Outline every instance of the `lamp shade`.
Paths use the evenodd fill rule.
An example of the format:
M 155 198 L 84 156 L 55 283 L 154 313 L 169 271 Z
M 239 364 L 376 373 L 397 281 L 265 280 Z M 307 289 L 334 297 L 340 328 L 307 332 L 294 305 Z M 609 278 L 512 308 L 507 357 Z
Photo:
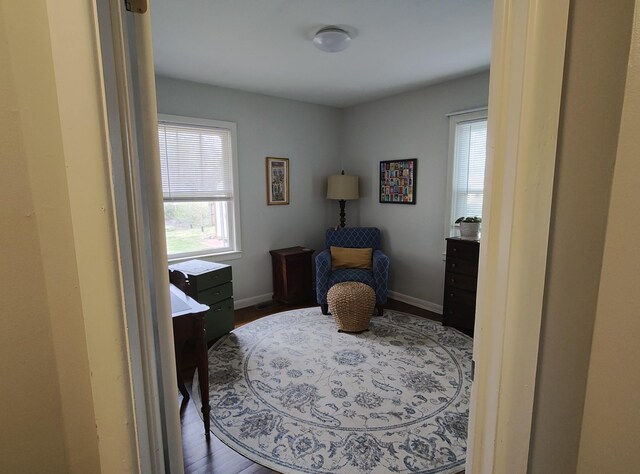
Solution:
M 359 198 L 358 181 L 358 177 L 351 175 L 332 175 L 328 177 L 327 190 L 327 199 L 342 200 L 354 200 Z

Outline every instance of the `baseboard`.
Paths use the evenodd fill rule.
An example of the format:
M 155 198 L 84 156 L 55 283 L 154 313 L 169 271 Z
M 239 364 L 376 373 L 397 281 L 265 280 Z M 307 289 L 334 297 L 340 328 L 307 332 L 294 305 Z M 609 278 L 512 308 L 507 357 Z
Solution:
M 236 299 L 234 302 L 234 309 L 239 309 L 244 308 L 255 305 L 260 303 L 269 302 L 272 300 L 272 292 L 267 294 L 260 295 L 253 297 L 241 299 Z
M 438 314 L 442 314 L 443 310 L 442 305 L 410 296 L 397 292 L 389 290 L 388 292 L 388 296 L 399 301 L 410 304 L 417 307 L 431 311 Z M 234 309 L 241 309 L 261 303 L 270 302 L 272 299 L 272 293 L 265 294 L 243 299 L 236 299 L 234 302 Z
M 388 296 L 399 301 L 410 304 L 417 307 L 431 311 L 438 314 L 443 314 L 443 306 L 429 301 L 424 300 L 409 296 L 404 294 L 389 290 L 388 292 Z

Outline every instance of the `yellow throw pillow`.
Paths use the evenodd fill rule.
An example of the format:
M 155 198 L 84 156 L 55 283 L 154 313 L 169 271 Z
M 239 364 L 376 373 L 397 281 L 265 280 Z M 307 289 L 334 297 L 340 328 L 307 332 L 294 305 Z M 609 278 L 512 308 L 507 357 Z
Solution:
M 367 269 L 371 270 L 372 266 L 372 248 L 347 248 L 330 246 L 330 249 L 332 265 L 332 270 L 344 268 L 352 268 Z

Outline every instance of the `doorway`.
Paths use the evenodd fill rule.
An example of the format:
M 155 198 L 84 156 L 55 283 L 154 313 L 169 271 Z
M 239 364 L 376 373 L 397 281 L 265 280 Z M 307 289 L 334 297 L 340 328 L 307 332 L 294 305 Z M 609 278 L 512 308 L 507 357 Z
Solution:
M 494 17 L 493 71 L 491 83 L 489 125 L 490 158 L 487 171 L 491 187 L 485 227 L 487 245 L 481 250 L 478 314 L 483 323 L 476 327 L 477 338 L 474 358 L 477 363 L 470 431 L 469 472 L 490 472 L 495 462 L 505 462 L 508 466 L 521 467 L 526 462 L 531 411 L 535 371 L 535 358 L 530 355 L 537 352 L 540 306 L 531 305 L 531 282 L 541 305 L 544 265 L 542 259 L 530 257 L 546 253 L 546 238 L 555 152 L 555 135 L 549 142 L 548 117 L 557 119 L 564 50 L 556 47 L 566 38 L 566 2 L 541 2 L 534 22 L 532 10 L 496 1 Z M 150 45 L 148 19 L 137 19 L 129 26 L 134 32 L 143 66 L 137 63 L 139 79 L 153 83 L 152 68 L 149 63 Z M 516 184 L 528 183 L 545 189 L 536 199 L 544 196 L 541 212 L 527 221 L 527 226 L 533 226 L 533 234 L 524 235 L 512 226 L 533 207 L 539 210 L 540 202 L 532 204 Z M 145 143 L 147 152 L 153 151 L 155 115 L 154 98 L 147 92 L 136 90 L 140 94 L 141 114 L 147 117 L 140 134 L 149 134 Z M 146 182 L 139 191 L 151 209 L 149 224 L 152 229 L 161 232 L 153 216 L 160 217 L 157 184 Z M 509 324 L 509 316 L 514 305 L 531 314 L 528 328 L 515 327 Z M 504 353 L 516 353 L 515 342 L 527 341 L 529 360 L 513 359 L 506 367 L 502 363 Z M 515 407 L 509 396 L 497 389 L 501 386 L 529 387 L 518 391 L 529 405 Z M 525 271 L 537 270 L 519 282 L 529 289 L 528 298 L 512 287 L 506 293 L 507 283 Z M 161 269 L 166 263 L 164 251 L 152 238 L 150 259 Z M 167 314 L 167 299 L 152 289 L 148 293 L 156 303 L 157 314 Z M 529 160 L 527 153 L 537 147 L 543 138 L 547 146 L 542 151 L 543 160 Z M 175 416 L 164 406 L 165 431 L 175 429 Z M 519 416 L 522 422 L 517 429 L 500 421 L 508 414 Z M 177 389 L 164 382 L 162 390 L 164 400 L 171 400 Z M 510 438 L 510 449 L 503 452 L 491 440 Z M 157 328 L 159 338 L 171 339 L 169 326 Z M 541 54 L 546 44 L 555 45 L 554 54 Z M 155 288 L 161 288 L 166 282 L 166 276 L 154 282 Z M 536 77 L 536 81 L 525 80 L 522 71 L 526 65 L 529 78 Z M 164 442 L 175 447 L 175 437 L 166 436 Z M 161 375 L 168 367 L 170 360 L 160 362 Z M 542 89 L 547 101 L 537 101 L 537 93 Z M 524 109 L 535 112 L 524 116 L 519 112 Z M 156 346 L 147 348 L 150 355 L 158 350 Z M 491 264 L 492 275 L 487 270 Z

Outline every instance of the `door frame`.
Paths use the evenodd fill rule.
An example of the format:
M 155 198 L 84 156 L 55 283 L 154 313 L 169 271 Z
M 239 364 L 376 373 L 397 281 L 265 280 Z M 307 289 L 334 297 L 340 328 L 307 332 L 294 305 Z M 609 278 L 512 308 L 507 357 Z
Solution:
M 492 62 L 490 86 L 487 165 L 485 180 L 484 228 L 480 254 L 477 311 L 474 350 L 475 370 L 469 422 L 467 473 L 526 472 L 532 419 L 551 206 L 568 18 L 569 0 L 494 0 Z M 120 12 L 129 26 L 116 31 L 113 40 L 130 59 L 133 71 L 126 71 L 127 62 L 104 64 L 106 85 L 120 73 L 134 114 L 127 118 L 121 115 L 117 124 L 123 142 L 134 143 L 133 150 L 146 150 L 137 162 L 134 154 L 122 157 L 147 175 L 128 182 L 134 192 L 114 199 L 130 211 L 117 214 L 119 236 L 137 236 L 130 244 L 146 264 L 130 266 L 131 282 L 135 282 L 137 299 L 146 300 L 156 316 L 156 324 L 143 339 L 139 353 L 145 364 L 131 359 L 132 367 L 139 367 L 132 377 L 134 399 L 161 416 L 160 427 L 149 425 L 147 430 L 137 430 L 140 459 L 157 459 L 157 453 L 164 453 L 164 470 L 182 473 L 181 441 L 179 417 L 175 408 L 177 397 L 173 351 L 163 351 L 173 340 L 167 291 L 163 291 L 168 280 L 165 272 L 152 270 L 166 267 L 160 174 L 156 159 L 158 151 L 152 140 L 158 134 L 149 14 L 124 13 L 121 0 L 108 0 L 112 10 Z M 144 326 L 149 313 L 136 306 L 127 308 L 127 319 Z M 139 415 L 138 424 L 151 423 L 150 417 Z M 127 74 L 137 74 L 135 88 Z M 141 222 L 147 226 L 147 232 L 141 232 Z M 122 108 L 118 114 L 131 114 Z
M 494 5 L 494 23 L 490 85 L 483 233 L 480 252 L 474 348 L 475 374 L 472 390 L 468 437 L 467 473 L 496 473 L 527 472 L 540 337 L 555 164 L 570 0 L 495 0 Z

